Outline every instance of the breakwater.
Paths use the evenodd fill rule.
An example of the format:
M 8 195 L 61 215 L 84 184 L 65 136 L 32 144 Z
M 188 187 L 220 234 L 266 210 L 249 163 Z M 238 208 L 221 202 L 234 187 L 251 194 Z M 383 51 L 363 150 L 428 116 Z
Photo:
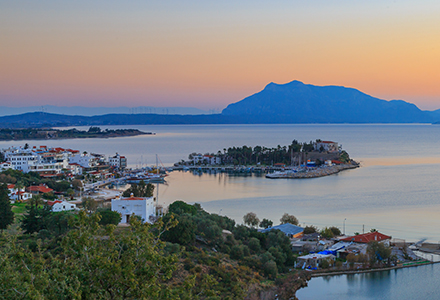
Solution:
M 277 172 L 270 174 L 265 175 L 267 178 L 276 179 L 301 179 L 314 178 L 332 175 L 340 172 L 344 170 L 359 168 L 357 167 L 361 166 L 357 163 L 353 163 L 349 164 L 345 164 L 319 167 L 315 168 L 305 168 L 297 170 L 289 170 L 282 172 Z

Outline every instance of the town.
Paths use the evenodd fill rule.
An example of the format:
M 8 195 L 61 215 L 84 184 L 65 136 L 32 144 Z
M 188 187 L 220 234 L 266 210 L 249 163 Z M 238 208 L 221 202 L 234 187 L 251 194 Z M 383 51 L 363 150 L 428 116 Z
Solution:
M 127 168 L 127 158 L 117 153 L 110 157 L 85 151 L 43 146 L 31 146 L 27 144 L 22 147 L 11 147 L 0 151 L 2 162 L 0 176 L 1 187 L 5 192 L 0 201 L 6 201 L 13 214 L 2 216 L 1 229 L 24 235 L 28 243 L 41 243 L 49 254 L 56 238 L 67 240 L 77 232 L 75 228 L 102 228 L 100 240 L 105 240 L 115 232 L 117 237 L 126 238 L 128 228 L 135 231 L 147 226 L 145 240 L 152 244 L 160 240 L 166 250 L 160 254 L 162 258 L 179 253 L 187 258 L 176 269 L 179 278 L 186 278 L 188 270 L 196 276 L 214 281 L 226 296 L 231 286 L 235 286 L 234 295 L 244 293 L 249 287 L 242 281 L 251 282 L 265 278 L 272 281 L 271 287 L 275 292 L 276 280 L 283 286 L 289 286 L 289 295 L 307 284 L 311 277 L 362 272 L 400 268 L 433 263 L 432 254 L 437 254 L 438 249 L 425 242 L 408 243 L 372 229 L 367 232 L 348 234 L 334 226 L 319 228 L 312 225 L 301 227 L 297 218 L 287 213 L 282 216 L 278 225 L 267 219 L 260 221 L 254 213 L 246 213 L 241 224 L 225 216 L 207 212 L 197 203 L 193 205 L 177 200 L 166 207 L 159 205 L 158 196 L 154 196 L 155 183 L 163 182 L 167 175 L 165 169 L 158 166 L 134 170 Z M 336 158 L 345 160 L 349 158 L 335 142 L 317 142 L 308 144 L 301 144 L 273 149 L 231 148 L 218 155 L 190 155 L 193 165 L 201 166 L 205 162 L 213 165 L 238 161 L 245 165 L 258 161 L 260 166 L 284 164 L 289 156 L 304 168 L 318 168 L 311 161 L 327 165 Z M 222 271 L 223 265 L 212 260 L 240 266 L 240 273 L 234 273 L 232 267 Z M 186 285 L 186 280 L 169 283 L 173 286 Z M 118 239 L 114 237 L 104 244 L 114 243 Z M 196 284 L 197 289 L 202 288 L 203 280 Z M 123 185 L 121 189 L 111 188 L 119 184 Z M 236 283 L 226 280 L 232 276 Z M 309 152 L 301 150 L 308 147 Z M 49 270 L 51 262 L 47 261 Z

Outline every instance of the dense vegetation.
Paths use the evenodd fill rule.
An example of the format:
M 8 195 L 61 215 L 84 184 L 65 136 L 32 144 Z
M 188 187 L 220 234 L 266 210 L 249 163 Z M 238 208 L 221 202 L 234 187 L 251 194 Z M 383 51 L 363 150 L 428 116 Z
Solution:
M 314 147 L 315 142 L 311 141 L 302 143 L 294 139 L 290 145 L 284 146 L 279 145 L 271 148 L 260 146 L 251 147 L 251 146 L 234 147 L 224 148 L 222 152 L 220 150 L 216 153 L 205 153 L 211 155 L 221 157 L 223 164 L 244 165 L 272 165 L 278 163 L 287 165 L 303 163 L 309 158 L 313 158 L 318 165 L 324 163 L 323 159 L 337 159 L 343 162 L 349 162 L 350 158 L 347 152 L 343 151 L 334 153 L 327 153 L 322 149 L 315 150 Z M 197 154 L 196 152 L 189 154 L 189 160 L 192 161 Z M 183 161 L 179 163 L 185 163 Z
M 105 210 L 55 213 L 36 198 L 28 204 L 25 214 L 21 220 L 22 234 L 0 236 L 0 298 L 5 299 L 161 299 L 259 299 L 260 293 L 278 293 L 280 299 L 290 299 L 298 285 L 304 284 L 305 280 L 300 280 L 289 271 L 295 260 L 290 248 L 290 240 L 278 230 L 265 234 L 242 225 L 236 225 L 234 221 L 226 217 L 207 213 L 198 205 L 191 205 L 178 201 L 170 205 L 168 214 L 154 225 L 142 224 L 136 218 L 132 218 L 131 227 L 115 228 L 120 219 L 107 216 L 108 222 L 102 222 L 106 217 Z M 89 207 L 97 208 L 89 203 Z
M 257 231 L 257 229 L 248 227 L 243 225 L 236 225 L 235 221 L 225 216 L 221 216 L 214 214 L 210 214 L 201 209 L 199 205 L 189 205 L 181 201 L 177 201 L 169 206 L 169 212 L 164 218 L 165 223 L 174 220 L 178 221 L 177 225 L 164 232 L 162 236 L 163 240 L 192 248 L 196 243 L 200 243 L 211 249 L 227 254 L 232 258 L 240 261 L 241 263 L 270 278 L 276 278 L 277 274 L 286 272 L 294 266 L 295 258 L 291 250 L 290 240 L 286 235 L 279 231 L 272 231 L 266 234 Z

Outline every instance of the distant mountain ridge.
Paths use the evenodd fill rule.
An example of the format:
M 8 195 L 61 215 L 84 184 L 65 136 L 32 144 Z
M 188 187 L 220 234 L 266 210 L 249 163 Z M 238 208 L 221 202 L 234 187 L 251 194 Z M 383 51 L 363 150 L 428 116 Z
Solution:
M 118 113 L 87 116 L 79 115 L 56 114 L 44 112 L 37 112 L 6 116 L 0 117 L 0 128 L 58 127 L 73 126 L 120 125 L 183 124 L 283 124 L 314 123 L 432 123 L 440 120 L 440 110 L 432 111 L 422 111 L 416 105 L 400 100 L 387 101 L 373 97 L 353 88 L 348 88 L 340 86 L 316 86 L 295 81 L 285 84 L 270 83 L 263 90 L 235 103 L 230 104 L 219 114 L 161 114 L 149 113 L 145 110 L 137 113 Z
M 4 116 L 21 114 L 35 112 L 43 112 L 56 114 L 73 115 L 91 116 L 117 113 L 118 114 L 159 114 L 170 114 L 189 115 L 187 114 L 195 115 L 212 113 L 214 110 L 208 111 L 192 107 L 156 107 L 148 106 L 128 107 L 124 106 L 116 107 L 95 107 L 73 106 L 70 107 L 64 106 L 44 105 L 42 106 L 14 107 L 0 106 L 0 116 Z
M 400 100 L 387 101 L 372 97 L 355 89 L 338 86 L 316 86 L 300 82 L 295 80 L 289 83 L 281 84 L 270 83 L 263 90 L 240 101 L 229 105 L 222 111 L 222 115 L 233 116 L 252 117 L 266 123 L 382 123 L 424 123 L 438 120 L 437 114 L 420 110 L 416 105 Z

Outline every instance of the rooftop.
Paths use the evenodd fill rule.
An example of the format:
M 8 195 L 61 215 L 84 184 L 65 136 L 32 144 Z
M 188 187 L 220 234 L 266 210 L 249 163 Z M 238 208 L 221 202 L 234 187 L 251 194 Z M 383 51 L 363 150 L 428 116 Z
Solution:
M 352 241 L 358 243 L 367 243 L 373 241 L 381 241 L 389 239 L 391 239 L 391 236 L 388 236 L 378 232 L 371 232 L 369 233 L 361 234 L 341 239 L 341 241 L 345 241 L 349 242 Z

